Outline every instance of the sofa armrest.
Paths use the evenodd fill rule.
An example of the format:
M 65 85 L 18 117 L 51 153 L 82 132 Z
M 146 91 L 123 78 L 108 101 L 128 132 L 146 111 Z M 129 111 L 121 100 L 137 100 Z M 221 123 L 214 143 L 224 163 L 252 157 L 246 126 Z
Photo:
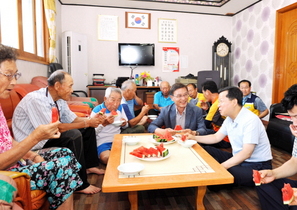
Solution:
M 30 177 L 28 174 L 24 173 L 9 171 L 0 171 L 0 174 L 8 176 L 12 178 L 13 178 L 16 183 L 18 191 L 17 194 L 17 198 L 16 196 L 15 202 L 25 210 L 31 210 L 32 208 L 31 194 L 30 181 Z
M 286 111 L 285 109 L 282 105 L 281 103 L 274 103 L 276 104 L 272 104 L 270 107 L 270 111 L 269 120 L 276 117 L 276 115 L 279 115 L 281 113 L 287 113 L 287 109 Z

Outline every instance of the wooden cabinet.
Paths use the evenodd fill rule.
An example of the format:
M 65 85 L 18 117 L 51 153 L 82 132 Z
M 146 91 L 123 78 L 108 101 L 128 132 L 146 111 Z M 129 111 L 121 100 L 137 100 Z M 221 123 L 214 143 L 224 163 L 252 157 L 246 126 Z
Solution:
M 154 94 L 157 92 L 146 92 L 145 94 L 145 98 L 144 102 L 145 102 L 149 105 L 151 109 L 153 108 Z

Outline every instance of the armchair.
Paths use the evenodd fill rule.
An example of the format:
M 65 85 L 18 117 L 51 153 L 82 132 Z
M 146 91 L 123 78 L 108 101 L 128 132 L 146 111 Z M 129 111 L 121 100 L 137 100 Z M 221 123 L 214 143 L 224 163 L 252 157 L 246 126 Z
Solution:
M 16 183 L 18 191 L 17 196 L 15 200 L 16 203 L 25 210 L 35 210 L 39 209 L 42 210 L 49 209 L 49 204 L 47 201 L 46 192 L 41 190 L 37 190 L 31 191 L 30 186 L 30 178 L 28 174 L 24 173 L 9 171 L 0 171 L 0 174 L 8 176 L 12 178 L 13 178 Z
M 287 110 L 284 109 L 280 103 L 275 103 L 277 104 L 272 104 L 270 107 L 270 112 L 268 125 L 266 131 L 271 144 L 272 145 L 276 147 L 280 148 L 290 153 L 292 152 L 293 145 L 295 137 L 292 135 L 289 126 L 289 125 L 293 123 L 289 119 L 288 121 L 288 116 L 286 116 Z

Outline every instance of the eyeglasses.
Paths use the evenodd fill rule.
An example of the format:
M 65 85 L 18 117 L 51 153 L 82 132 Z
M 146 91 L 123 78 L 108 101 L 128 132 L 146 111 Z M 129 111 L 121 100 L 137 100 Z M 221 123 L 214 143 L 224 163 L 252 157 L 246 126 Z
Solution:
M 179 99 L 183 97 L 186 98 L 190 95 L 187 93 L 186 93 L 182 95 L 177 95 L 173 97 L 177 97 L 175 98 Z
M 0 72 L 0 74 L 1 74 L 7 77 L 9 81 L 13 80 L 14 77 L 16 81 L 17 80 L 21 77 L 21 73 L 18 72 L 14 74 L 7 74 Z

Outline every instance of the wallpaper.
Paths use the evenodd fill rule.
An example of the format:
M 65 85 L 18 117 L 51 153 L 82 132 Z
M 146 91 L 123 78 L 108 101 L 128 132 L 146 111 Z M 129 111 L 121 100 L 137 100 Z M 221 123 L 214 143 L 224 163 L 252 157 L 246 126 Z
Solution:
M 237 86 L 237 84 L 240 80 L 245 79 L 250 80 L 252 84 L 252 89 L 264 102 L 268 108 L 271 104 L 272 95 L 274 51 L 275 26 L 276 10 L 297 2 L 293 0 L 264 0 L 238 14 L 233 17 L 232 46 L 232 58 L 233 68 L 231 84 Z M 268 120 L 267 116 L 264 120 Z

